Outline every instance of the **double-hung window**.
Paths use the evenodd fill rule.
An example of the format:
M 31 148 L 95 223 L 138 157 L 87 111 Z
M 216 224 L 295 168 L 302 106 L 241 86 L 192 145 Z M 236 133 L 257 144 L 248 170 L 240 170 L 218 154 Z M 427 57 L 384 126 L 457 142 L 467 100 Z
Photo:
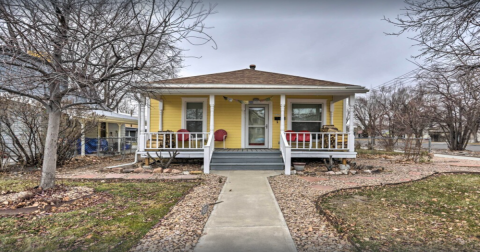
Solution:
M 306 103 L 291 103 L 291 129 L 296 132 L 299 132 L 303 130 L 306 130 L 310 132 L 319 132 L 322 125 L 323 111 L 322 104 Z
M 190 132 L 205 132 L 207 127 L 206 122 L 206 108 L 207 98 L 182 98 L 183 102 L 182 111 L 182 119 L 183 117 L 182 125 L 182 129 L 186 129 Z
M 190 132 L 203 132 L 203 103 L 201 102 L 187 102 L 186 105 L 186 129 Z

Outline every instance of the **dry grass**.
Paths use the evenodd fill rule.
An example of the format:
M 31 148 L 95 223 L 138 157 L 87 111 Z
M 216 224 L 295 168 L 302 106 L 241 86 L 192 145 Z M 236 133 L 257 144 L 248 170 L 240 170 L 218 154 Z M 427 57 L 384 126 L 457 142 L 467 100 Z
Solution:
M 339 221 L 336 226 L 337 230 L 351 236 L 353 240 L 361 250 L 372 251 L 480 251 L 480 175 L 441 175 L 422 181 L 398 186 L 386 187 L 375 187 L 371 189 L 340 193 L 324 198 L 320 205 Z
M 70 212 L 41 215 L 31 215 L 12 217 L 0 217 L 0 247 L 2 251 L 127 251 L 139 241 L 161 218 L 167 214 L 171 207 L 197 183 L 163 182 L 148 183 L 130 182 L 112 183 L 90 182 L 69 182 L 66 184 L 71 185 L 92 187 L 95 191 L 109 194 L 112 198 L 106 202 L 88 207 L 80 207 Z M 8 188 L 13 191 L 35 184 L 27 180 L 9 180 L 0 180 L 0 187 Z

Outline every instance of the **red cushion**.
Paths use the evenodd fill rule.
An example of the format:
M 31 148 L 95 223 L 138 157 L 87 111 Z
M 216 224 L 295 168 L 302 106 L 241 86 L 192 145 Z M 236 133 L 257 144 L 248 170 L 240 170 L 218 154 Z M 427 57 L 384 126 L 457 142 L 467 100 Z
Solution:
M 178 134 L 177 139 L 179 141 L 188 141 L 189 139 L 189 134 Z M 184 132 L 188 133 L 189 131 L 185 129 L 181 129 L 177 131 L 179 133 Z
M 288 142 L 292 141 L 296 141 L 296 135 L 298 134 L 294 133 L 294 131 L 292 130 L 288 130 L 284 132 L 286 132 L 286 139 Z M 292 134 L 293 132 L 294 134 Z
M 306 130 L 302 130 L 302 131 L 301 130 L 299 134 L 298 132 L 298 141 L 301 142 L 310 142 L 310 132 Z M 301 133 L 304 132 L 305 132 L 305 134 Z M 305 136 L 305 141 L 304 139 Z
M 215 131 L 214 135 L 215 141 L 223 141 L 224 139 L 224 135 L 226 140 L 227 135 L 227 132 L 225 130 L 221 129 L 220 129 L 216 131 Z

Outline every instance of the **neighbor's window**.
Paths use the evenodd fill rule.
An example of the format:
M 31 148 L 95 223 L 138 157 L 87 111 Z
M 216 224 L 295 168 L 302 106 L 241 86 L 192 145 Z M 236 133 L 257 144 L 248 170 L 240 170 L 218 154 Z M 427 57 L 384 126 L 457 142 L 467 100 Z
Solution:
M 190 132 L 202 132 L 203 130 L 203 103 L 201 102 L 187 102 L 186 105 L 186 129 Z
M 296 132 L 303 131 L 301 130 L 306 130 L 310 132 L 319 132 L 322 125 L 322 104 L 292 104 L 292 130 Z

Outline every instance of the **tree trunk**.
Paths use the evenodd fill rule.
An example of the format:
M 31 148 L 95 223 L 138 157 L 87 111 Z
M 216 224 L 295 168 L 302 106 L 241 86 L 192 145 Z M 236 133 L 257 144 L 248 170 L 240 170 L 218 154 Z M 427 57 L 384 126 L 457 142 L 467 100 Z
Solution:
M 45 147 L 43 163 L 42 170 L 42 175 L 40 187 L 44 189 L 52 188 L 55 184 L 55 178 L 57 155 L 59 129 L 61 118 L 61 111 L 57 109 L 53 111 L 48 111 L 48 126 L 47 130 Z

